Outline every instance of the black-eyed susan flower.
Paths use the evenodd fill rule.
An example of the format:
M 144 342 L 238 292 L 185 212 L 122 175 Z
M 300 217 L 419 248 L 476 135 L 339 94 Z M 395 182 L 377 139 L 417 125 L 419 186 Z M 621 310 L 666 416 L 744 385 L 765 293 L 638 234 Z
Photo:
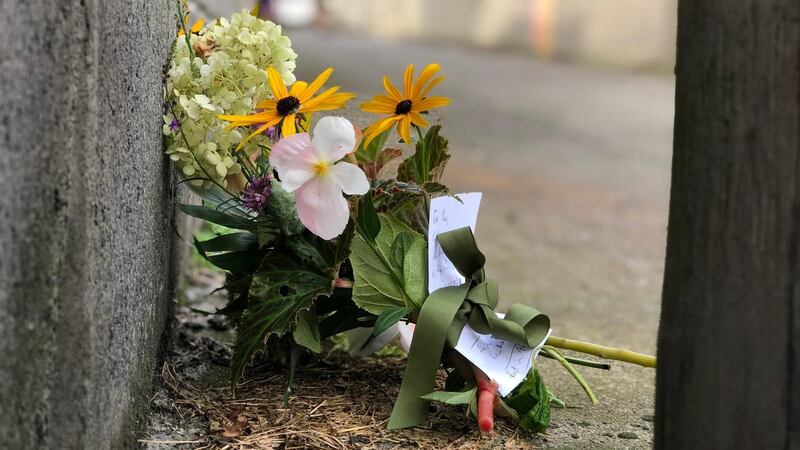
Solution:
M 407 65 L 404 75 L 404 89 L 402 94 L 392 83 L 388 76 L 384 76 L 383 81 L 387 95 L 378 95 L 360 106 L 363 111 L 381 114 L 388 114 L 389 116 L 379 120 L 370 125 L 364 132 L 367 144 L 373 139 L 396 124 L 397 132 L 405 142 L 411 143 L 410 128 L 412 124 L 421 127 L 430 126 L 420 113 L 446 105 L 450 102 L 448 98 L 437 96 L 427 96 L 431 89 L 443 81 L 443 77 L 432 78 L 442 67 L 438 64 L 430 64 L 424 68 L 415 83 L 413 79 L 414 65 Z
M 257 129 L 240 142 L 237 150 L 255 136 L 276 125 L 280 126 L 281 136 L 288 136 L 296 133 L 296 114 L 338 109 L 344 107 L 348 101 L 357 95 L 353 93 L 339 92 L 339 86 L 331 87 L 318 95 L 314 96 L 332 74 L 334 68 L 329 68 L 324 71 L 310 84 L 298 80 L 288 90 L 280 74 L 270 66 L 267 71 L 268 81 L 274 98 L 265 100 L 257 104 L 258 113 L 247 115 L 218 115 L 219 119 L 230 122 L 228 129 L 245 126 L 258 125 Z

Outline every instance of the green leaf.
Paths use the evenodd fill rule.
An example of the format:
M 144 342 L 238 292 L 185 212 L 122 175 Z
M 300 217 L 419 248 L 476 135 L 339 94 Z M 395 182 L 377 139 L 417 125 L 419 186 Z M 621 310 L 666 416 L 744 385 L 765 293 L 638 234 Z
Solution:
M 257 223 L 255 233 L 257 237 L 257 242 L 259 247 L 264 247 L 274 242 L 282 234 L 281 225 L 271 220 L 259 220 Z
M 353 239 L 350 258 L 353 268 L 355 280 L 353 291 L 353 300 L 360 308 L 379 316 L 384 310 L 395 307 L 419 308 L 426 296 L 425 275 L 427 269 L 425 255 L 426 245 L 424 237 L 404 224 L 385 214 L 379 214 L 381 228 L 374 243 L 369 242 L 360 232 Z
M 258 249 L 258 238 L 253 234 L 246 231 L 241 233 L 233 233 L 221 235 L 205 241 L 200 242 L 196 241 L 196 245 L 201 253 L 210 252 L 229 252 L 252 251 Z
M 255 353 L 262 350 L 264 342 L 272 334 L 282 335 L 292 329 L 307 327 L 309 332 L 300 331 L 301 335 L 294 336 L 298 343 L 312 350 L 320 335 L 319 329 L 309 316 L 303 317 L 313 305 L 316 298 L 321 295 L 331 296 L 333 283 L 341 261 L 337 243 L 323 240 L 307 231 L 287 237 L 280 247 L 266 257 L 261 266 L 253 276 L 247 295 L 248 303 L 240 318 L 232 365 L 232 382 L 236 382 Z M 304 324 L 295 325 L 304 319 Z
M 335 243 L 334 260 L 337 264 L 345 260 L 349 257 L 353 237 L 355 233 L 355 223 L 351 220 L 350 220 L 343 233 L 335 239 Z
M 451 405 L 469 405 L 476 396 L 477 388 L 473 387 L 472 389 L 461 392 L 436 391 L 423 396 L 421 397 L 426 400 L 435 401 Z
M 379 232 L 381 227 L 379 218 L 372 201 L 372 196 L 370 192 L 361 197 L 359 207 L 357 220 L 356 222 L 358 231 L 369 243 L 374 243 L 375 239 Z
M 272 223 L 285 235 L 294 235 L 303 232 L 305 228 L 297 215 L 295 199 L 293 194 L 287 192 L 281 187 L 279 183 L 272 183 L 271 194 L 267 202 L 264 215 Z
M 281 334 L 287 331 L 302 310 L 310 308 L 317 295 L 328 295 L 332 290 L 332 279 L 326 274 L 303 269 L 292 259 L 274 256 L 269 258 L 270 264 L 255 274 L 249 292 L 249 303 L 241 317 L 236 339 L 232 364 L 232 379 L 234 383 L 238 380 L 254 354 L 262 349 L 264 343 L 270 334 Z
M 397 236 L 392 244 L 391 251 L 391 264 L 396 267 L 401 275 L 404 288 L 409 297 L 413 300 L 415 304 L 420 306 L 426 295 L 425 288 L 426 264 L 420 265 L 419 261 L 416 256 L 420 254 L 425 255 L 425 245 L 424 240 L 417 239 L 414 232 L 402 232 Z
M 181 204 L 177 204 L 178 209 L 187 214 L 215 224 L 221 225 L 230 228 L 244 230 L 252 230 L 257 226 L 255 221 L 247 218 L 204 206 Z
M 449 142 L 439 135 L 440 125 L 431 126 L 426 135 L 422 141 L 417 142 L 415 153 L 401 164 L 398 170 L 398 180 L 409 182 L 413 181 L 420 185 L 430 182 L 438 182 L 441 178 L 446 164 L 450 157 L 447 147 Z
M 414 310 L 414 308 L 400 307 L 395 307 L 393 308 L 385 309 L 376 319 L 373 331 L 371 336 L 377 336 L 394 325 L 401 319 Z
M 363 137 L 355 153 L 356 158 L 359 163 L 371 163 L 377 161 L 383 148 L 392 132 L 392 128 L 390 128 L 383 132 L 376 137 L 366 146 L 364 145 L 366 141 L 366 137 Z
M 542 432 L 546 430 L 549 425 L 550 419 L 550 396 L 548 391 L 541 376 L 536 369 L 532 369 L 527 375 L 523 382 L 508 395 L 503 400 L 507 406 L 516 411 L 519 418 L 519 423 L 520 427 L 529 432 Z
M 293 336 L 296 343 L 316 353 L 320 353 L 322 350 L 319 326 L 317 315 L 311 310 L 303 310 L 298 314 L 298 319 L 293 332 Z
M 428 213 L 428 199 L 437 194 L 448 193 L 448 188 L 440 183 L 430 182 L 420 186 L 413 182 L 405 182 L 393 180 L 386 180 L 377 184 L 375 190 L 382 194 L 374 199 L 373 204 L 378 211 L 387 213 L 425 235 L 427 231 Z
M 220 268 L 229 272 L 236 273 L 252 273 L 258 268 L 264 255 L 260 252 L 256 251 L 237 251 L 205 256 L 208 261 Z

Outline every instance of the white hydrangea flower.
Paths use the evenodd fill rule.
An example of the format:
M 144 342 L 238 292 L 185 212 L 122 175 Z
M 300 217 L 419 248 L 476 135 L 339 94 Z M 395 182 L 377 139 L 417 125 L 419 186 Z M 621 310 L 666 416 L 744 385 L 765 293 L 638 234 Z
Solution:
M 232 152 L 248 133 L 238 129 L 226 130 L 226 124 L 215 117 L 220 114 L 242 115 L 252 113 L 254 105 L 272 95 L 267 81 L 266 69 L 271 66 L 276 69 L 287 84 L 293 83 L 296 54 L 292 49 L 290 40 L 282 34 L 281 26 L 252 16 L 245 10 L 206 26 L 200 35 L 191 34 L 190 40 L 196 56 L 192 59 L 185 37 L 181 36 L 176 40 L 167 77 L 167 101 L 172 107 L 164 117 L 163 132 L 165 136 L 166 152 L 186 177 L 204 177 L 206 173 L 225 186 L 225 177 L 242 172 Z M 253 139 L 241 150 L 250 154 L 258 149 L 258 145 L 269 143 L 266 136 Z M 211 182 L 196 180 L 193 185 L 208 187 Z

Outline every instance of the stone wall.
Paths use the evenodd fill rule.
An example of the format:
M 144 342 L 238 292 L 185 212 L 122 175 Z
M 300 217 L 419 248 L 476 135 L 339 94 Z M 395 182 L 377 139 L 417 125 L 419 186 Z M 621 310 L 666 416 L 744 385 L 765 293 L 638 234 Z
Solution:
M 0 99 L 0 311 L 0 448 L 117 448 L 134 446 L 137 428 L 143 419 L 162 336 L 172 302 L 173 278 L 173 182 L 169 162 L 161 152 L 162 73 L 174 33 L 173 4 L 167 0 L 8 0 L 0 3 Z

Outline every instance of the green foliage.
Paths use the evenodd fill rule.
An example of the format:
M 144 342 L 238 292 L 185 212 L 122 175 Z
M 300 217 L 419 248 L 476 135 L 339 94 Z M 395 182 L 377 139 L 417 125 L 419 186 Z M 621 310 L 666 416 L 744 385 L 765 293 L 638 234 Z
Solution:
M 240 318 L 236 342 L 234 346 L 232 381 L 236 382 L 255 353 L 259 351 L 270 334 L 282 334 L 290 330 L 295 324 L 300 316 L 313 305 L 313 301 L 320 295 L 329 295 L 332 291 L 332 284 L 338 263 L 334 262 L 330 255 L 335 253 L 335 249 L 325 248 L 318 244 L 326 242 L 304 234 L 290 237 L 286 245 L 279 250 L 268 253 L 259 269 L 254 273 L 249 290 L 247 306 Z M 315 322 L 305 316 L 300 331 L 294 336 L 302 341 L 298 344 L 313 350 L 317 347 L 312 341 L 318 340 L 319 330 Z
M 318 319 L 316 313 L 311 310 L 301 310 L 298 315 L 298 319 L 293 332 L 294 341 L 298 344 L 316 353 L 320 353 L 322 349 L 320 335 Z
M 475 401 L 477 391 L 477 387 L 474 387 L 468 390 L 460 392 L 444 391 L 436 391 L 423 396 L 421 397 L 426 400 L 435 401 L 451 405 L 469 405 Z
M 438 182 L 441 178 L 445 167 L 450 157 L 448 150 L 448 141 L 439 135 L 440 125 L 431 126 L 423 140 L 417 142 L 415 153 L 401 164 L 398 170 L 398 181 L 411 182 L 421 185 L 430 182 Z
M 256 222 L 253 218 L 244 216 L 205 206 L 181 204 L 177 204 L 178 209 L 187 214 L 215 224 L 224 226 L 230 228 L 241 230 L 254 230 L 256 226 Z
M 426 295 L 425 277 L 427 266 L 425 257 L 426 245 L 424 237 L 399 221 L 385 214 L 379 214 L 381 227 L 373 242 L 368 241 L 361 233 L 357 233 L 352 242 L 351 261 L 355 277 L 353 292 L 353 299 L 356 305 L 373 314 L 379 315 L 385 310 L 398 307 L 409 308 L 418 308 L 422 303 Z
M 283 189 L 279 183 L 273 183 L 271 189 L 271 194 L 266 203 L 266 210 L 264 215 L 267 220 L 275 225 L 280 229 L 282 234 L 288 236 L 302 233 L 305 228 L 297 214 L 294 196 Z
M 252 251 L 258 249 L 258 240 L 254 234 L 247 232 L 236 232 L 232 233 L 219 235 L 211 239 L 200 242 L 196 240 L 195 244 L 199 251 L 204 255 L 210 252 L 217 252 L 224 251 L 231 252 Z
M 372 335 L 377 336 L 388 329 L 414 310 L 414 308 L 404 307 L 393 307 L 383 310 L 381 313 L 376 319 Z
M 358 216 L 356 222 L 356 226 L 359 233 L 362 236 L 370 243 L 374 243 L 377 236 L 380 230 L 380 221 L 372 201 L 372 193 L 368 193 L 362 197 L 359 205 Z
M 520 427 L 529 432 L 542 432 L 546 430 L 549 425 L 550 419 L 550 395 L 541 376 L 536 369 L 532 369 L 520 385 L 516 388 L 507 396 L 503 400 L 508 407 L 515 411 L 518 416 Z
M 419 186 L 413 182 L 404 182 L 393 180 L 379 182 L 374 191 L 373 200 L 376 210 L 390 215 L 405 223 L 422 234 L 427 234 L 429 198 L 438 194 L 445 194 L 449 191 L 447 187 L 437 182 L 429 182 Z
M 392 131 L 392 127 L 377 136 L 367 145 L 365 147 L 366 138 L 362 139 L 355 153 L 356 158 L 359 163 L 371 163 L 377 161 Z

